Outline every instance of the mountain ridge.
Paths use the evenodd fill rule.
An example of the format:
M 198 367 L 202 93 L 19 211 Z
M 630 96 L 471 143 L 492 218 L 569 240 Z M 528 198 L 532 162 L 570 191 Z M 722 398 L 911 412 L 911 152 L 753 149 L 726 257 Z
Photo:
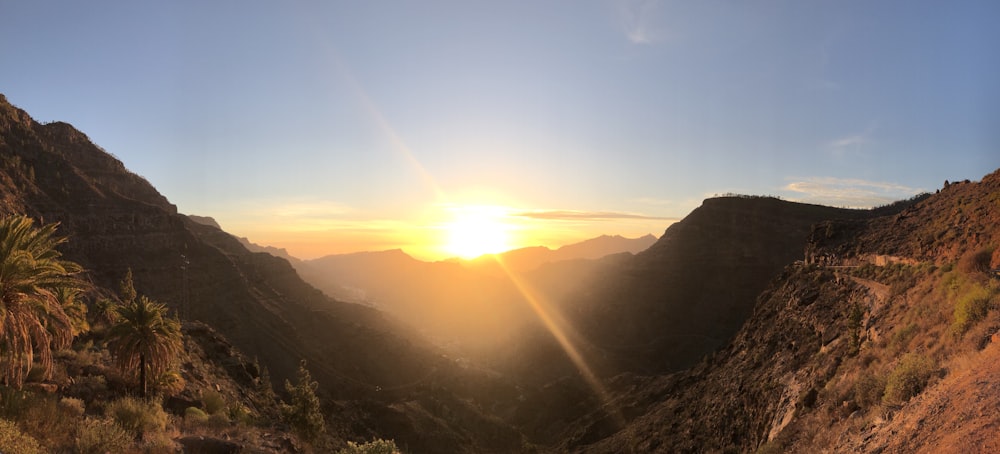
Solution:
M 293 378 L 301 359 L 306 359 L 328 405 L 336 399 L 343 400 L 341 411 L 329 413 L 329 427 L 343 436 L 371 435 L 394 438 L 414 449 L 430 452 L 463 452 L 493 450 L 521 442 L 514 429 L 479 412 L 471 402 L 486 396 L 475 387 L 490 382 L 473 371 L 458 368 L 412 330 L 370 308 L 336 301 L 303 282 L 287 260 L 246 250 L 232 235 L 183 215 L 144 179 L 127 170 L 122 162 L 90 142 L 86 135 L 63 123 L 40 124 L 2 98 L 0 110 L 0 214 L 25 213 L 39 220 L 59 223 L 59 234 L 72 238 L 64 247 L 63 255 L 89 269 L 88 278 L 99 288 L 114 289 L 128 270 L 132 270 L 137 291 L 173 308 L 184 319 L 198 319 L 210 325 L 248 356 L 259 358 L 277 382 Z M 426 405 L 441 409 L 444 401 L 452 412 L 465 411 L 462 419 L 429 418 Z M 393 402 L 410 402 L 405 406 L 393 406 Z M 415 385 L 414 377 L 427 377 Z

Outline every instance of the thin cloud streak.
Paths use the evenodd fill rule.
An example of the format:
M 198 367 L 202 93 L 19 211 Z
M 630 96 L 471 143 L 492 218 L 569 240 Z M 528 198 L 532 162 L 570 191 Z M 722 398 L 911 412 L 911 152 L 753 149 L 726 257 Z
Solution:
M 595 211 L 550 210 L 548 211 L 529 211 L 516 213 L 512 213 L 511 216 L 544 220 L 603 220 L 626 219 L 658 220 L 673 221 L 677 221 L 677 218 L 650 216 L 641 214 L 617 212 Z

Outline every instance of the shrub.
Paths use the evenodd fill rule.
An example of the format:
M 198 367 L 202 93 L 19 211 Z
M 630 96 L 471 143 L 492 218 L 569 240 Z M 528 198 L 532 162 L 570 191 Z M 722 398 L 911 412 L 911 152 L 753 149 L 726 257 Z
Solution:
M 31 406 L 21 421 L 21 427 L 25 433 L 30 435 L 42 444 L 50 448 L 69 446 L 73 443 L 72 434 L 77 422 L 77 416 L 71 416 L 62 406 L 56 397 L 47 395 L 39 395 L 32 399 Z
M 69 397 L 60 398 L 58 405 L 63 412 L 73 417 L 78 417 L 83 415 L 85 411 L 85 403 L 80 399 Z
M 110 403 L 106 409 L 106 414 L 111 417 L 124 428 L 134 433 L 152 432 L 165 430 L 167 415 L 158 403 L 145 401 L 141 399 L 132 397 L 126 397 Z
M 36 454 L 45 454 L 38 442 L 30 436 L 23 433 L 14 422 L 4 419 L 0 419 L 0 452 L 7 453 Z
M 196 407 L 189 407 L 185 409 L 184 416 L 184 420 L 185 424 L 194 425 L 202 425 L 208 422 L 208 416 L 205 412 L 200 409 Z
M 880 402 L 885 390 L 886 385 L 884 380 L 869 372 L 865 372 L 859 377 L 854 386 L 855 400 L 859 407 L 864 408 L 872 407 Z
M 177 394 L 184 390 L 186 382 L 178 372 L 174 371 L 166 371 L 158 377 L 152 387 L 163 396 L 172 396 Z
M 237 402 L 229 407 L 229 411 L 228 414 L 231 421 L 237 424 L 251 424 L 253 417 L 250 410 L 240 403 Z
M 226 403 L 222 395 L 218 392 L 214 390 L 208 390 L 203 392 L 202 401 L 208 414 L 216 414 L 226 409 Z
M 953 323 L 951 328 L 954 333 L 959 336 L 963 334 L 974 324 L 985 317 L 990 307 L 990 292 L 987 288 L 980 286 L 975 286 L 960 297 L 955 306 Z
M 85 418 L 78 427 L 75 445 L 76 452 L 83 454 L 102 454 L 112 452 L 124 452 L 132 443 L 133 436 L 118 424 L 112 420 L 104 418 Z
M 372 441 L 360 444 L 349 441 L 346 447 L 338 451 L 338 454 L 397 454 L 401 452 L 395 444 L 393 440 L 376 439 Z
M 959 262 L 958 267 L 960 271 L 967 274 L 982 273 L 988 272 L 990 268 L 990 264 L 993 252 L 993 250 L 988 248 L 977 251 L 970 252 L 962 256 Z
M 936 367 L 933 361 L 925 356 L 914 353 L 909 353 L 902 358 L 887 378 L 882 402 L 892 405 L 899 405 L 904 403 L 921 392 L 924 388 L 935 371 Z

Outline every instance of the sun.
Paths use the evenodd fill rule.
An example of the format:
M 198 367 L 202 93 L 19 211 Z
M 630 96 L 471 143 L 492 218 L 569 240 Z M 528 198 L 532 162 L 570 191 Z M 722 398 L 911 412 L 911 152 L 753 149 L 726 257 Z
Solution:
M 505 212 L 502 208 L 485 206 L 462 206 L 453 208 L 454 218 L 444 226 L 447 233 L 447 242 L 444 247 L 445 251 L 452 255 L 467 259 L 475 258 L 485 254 L 490 254 L 504 252 L 510 249 L 510 226 L 505 221 Z

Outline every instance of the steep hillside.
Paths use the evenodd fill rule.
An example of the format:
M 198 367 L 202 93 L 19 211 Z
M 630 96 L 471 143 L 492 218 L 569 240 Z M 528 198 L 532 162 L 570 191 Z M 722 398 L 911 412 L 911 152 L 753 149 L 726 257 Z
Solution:
M 784 267 L 803 258 L 803 247 L 814 223 L 831 219 L 861 219 L 872 215 L 868 210 L 850 210 L 796 203 L 761 197 L 724 197 L 709 199 L 681 221 L 670 226 L 655 244 L 615 270 L 600 276 L 563 304 L 563 311 L 579 333 L 608 364 L 608 372 L 663 373 L 687 368 L 727 342 L 751 314 L 757 297 Z M 538 362 L 550 362 L 545 357 Z
M 471 404 L 453 394 L 456 390 L 475 394 L 476 374 L 455 367 L 412 332 L 370 308 L 334 301 L 303 282 L 287 262 L 267 254 L 250 252 L 233 237 L 212 226 L 200 224 L 183 215 L 142 178 L 126 170 L 122 163 L 91 143 L 84 134 L 63 123 L 39 124 L 0 96 L 0 214 L 24 213 L 47 222 L 61 222 L 60 234 L 73 238 L 63 253 L 90 271 L 89 278 L 100 287 L 113 288 L 131 267 L 138 291 L 171 306 L 185 320 L 199 320 L 215 328 L 246 354 L 266 365 L 277 383 L 293 376 L 300 359 L 306 359 L 325 396 L 340 401 L 341 411 L 331 413 L 333 427 L 342 427 L 345 434 L 376 435 L 392 438 L 421 451 L 494 450 L 512 444 L 519 447 L 519 436 L 501 423 L 469 409 Z M 464 411 L 463 418 L 426 417 L 445 410 Z
M 1000 265 L 994 254 L 1000 238 L 1000 171 L 976 183 L 963 183 L 910 205 L 898 213 L 865 221 L 827 222 L 814 228 L 807 247 L 812 263 L 791 265 L 760 296 L 747 323 L 727 346 L 689 370 L 655 378 L 623 376 L 615 381 L 616 396 L 604 410 L 586 417 L 563 445 L 567 450 L 606 452 L 991 452 L 996 449 L 997 408 L 1000 404 L 996 375 L 997 333 L 1000 328 L 1000 285 L 990 270 Z M 610 407 L 627 416 L 623 430 L 609 423 L 605 415 Z

